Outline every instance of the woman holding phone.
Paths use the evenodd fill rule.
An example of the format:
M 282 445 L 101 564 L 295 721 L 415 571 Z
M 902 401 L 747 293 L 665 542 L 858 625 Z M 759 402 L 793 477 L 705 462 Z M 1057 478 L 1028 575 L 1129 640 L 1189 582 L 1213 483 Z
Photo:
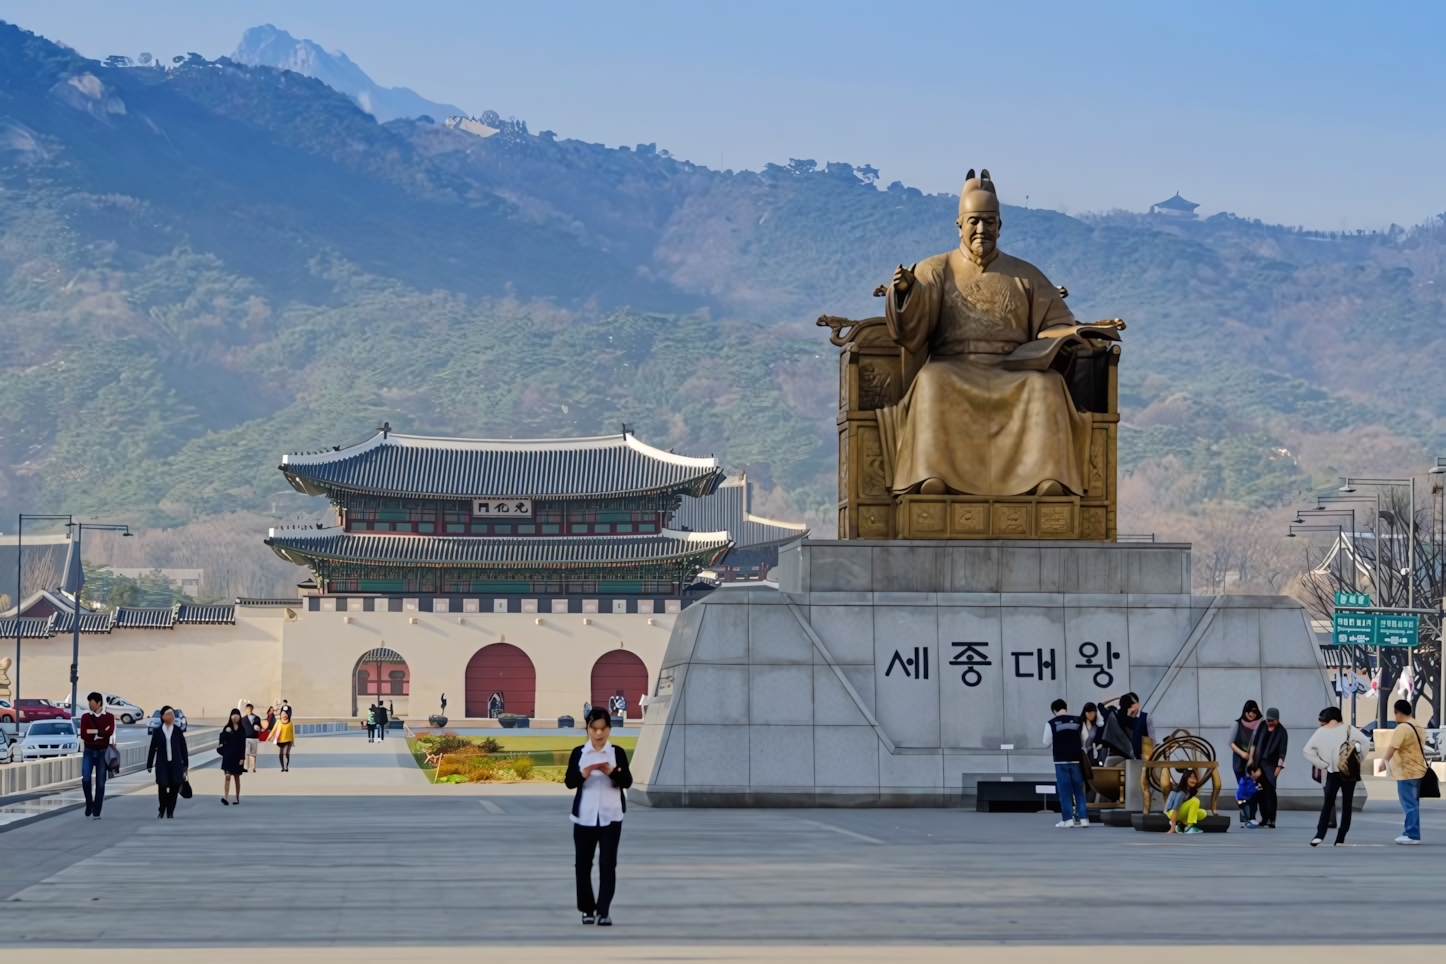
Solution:
M 609 743 L 611 721 L 607 710 L 596 706 L 586 716 L 588 742 L 572 750 L 565 776 L 565 786 L 576 791 L 570 818 L 574 825 L 575 863 L 577 903 L 584 924 L 611 925 L 610 906 L 615 891 L 617 858 L 622 822 L 626 807 L 624 791 L 632 785 L 626 751 Z M 595 850 L 599 850 L 599 887 L 595 898 L 590 878 Z

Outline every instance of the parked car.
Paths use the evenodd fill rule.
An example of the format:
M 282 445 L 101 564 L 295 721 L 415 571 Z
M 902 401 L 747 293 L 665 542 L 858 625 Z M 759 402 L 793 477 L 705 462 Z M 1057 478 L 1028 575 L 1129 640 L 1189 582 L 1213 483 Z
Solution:
M 144 712 L 138 705 L 131 703 L 118 695 L 102 692 L 103 701 L 105 710 L 111 713 L 119 724 L 130 725 L 146 718 Z M 55 703 L 70 712 L 69 695 Z M 88 711 L 88 704 L 82 707 L 82 712 Z
M 74 723 L 69 720 L 43 720 L 30 724 L 22 738 L 16 746 L 20 759 L 28 760 L 65 756 L 78 751 L 78 739 Z
M 162 725 L 161 716 L 161 710 L 155 710 L 147 721 L 147 734 L 148 736 Z M 187 723 L 185 715 L 182 710 L 176 707 L 172 707 L 175 720 L 175 725 L 179 727 L 184 734 L 187 730 Z
M 0 723 L 5 723 L 14 724 L 18 723 L 15 714 L 15 710 L 10 701 L 2 699 L 0 699 Z
M 28 723 L 40 720 L 68 720 L 72 717 L 69 711 L 45 699 L 24 698 L 16 700 L 16 709 L 18 716 L 17 723 Z

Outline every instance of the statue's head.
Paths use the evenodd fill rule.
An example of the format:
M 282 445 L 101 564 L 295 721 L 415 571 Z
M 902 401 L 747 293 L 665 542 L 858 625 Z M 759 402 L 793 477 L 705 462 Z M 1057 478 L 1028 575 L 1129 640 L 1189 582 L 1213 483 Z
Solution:
M 961 191 L 958 222 L 961 245 L 979 259 L 988 258 L 995 250 L 1002 223 L 997 195 L 988 171 L 982 169 L 978 177 L 971 168 Z

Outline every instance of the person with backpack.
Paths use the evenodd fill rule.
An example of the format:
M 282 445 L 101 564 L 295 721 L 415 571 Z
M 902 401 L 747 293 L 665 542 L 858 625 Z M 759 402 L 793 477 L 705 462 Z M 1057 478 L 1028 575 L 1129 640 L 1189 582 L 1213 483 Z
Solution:
M 1335 801 L 1339 793 L 1342 799 L 1342 812 L 1335 841 L 1337 847 L 1344 842 L 1351 825 L 1353 796 L 1361 775 L 1361 761 L 1370 742 L 1365 733 L 1344 723 L 1341 709 L 1330 705 L 1319 713 L 1320 726 L 1312 735 L 1303 748 L 1304 757 L 1312 766 L 1324 771 L 1324 800 L 1315 835 L 1310 843 L 1314 848 L 1322 843 L 1334 812 Z
M 1396 724 L 1383 757 L 1390 767 L 1391 776 L 1397 781 L 1398 797 L 1404 813 L 1404 832 L 1394 840 L 1401 845 L 1421 845 L 1420 812 L 1419 803 L 1423 778 L 1427 776 L 1428 769 L 1424 756 L 1424 744 L 1421 734 L 1412 721 L 1412 706 L 1408 700 L 1396 700 L 1393 706 Z

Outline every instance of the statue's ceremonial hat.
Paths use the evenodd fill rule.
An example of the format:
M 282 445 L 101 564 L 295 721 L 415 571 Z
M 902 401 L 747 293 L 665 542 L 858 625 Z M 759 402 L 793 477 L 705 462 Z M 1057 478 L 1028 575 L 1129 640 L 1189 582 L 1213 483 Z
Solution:
M 970 169 L 960 195 L 959 214 L 961 218 L 968 213 L 998 213 L 1000 209 L 994 185 L 987 169 L 982 169 L 977 177 L 974 170 Z

